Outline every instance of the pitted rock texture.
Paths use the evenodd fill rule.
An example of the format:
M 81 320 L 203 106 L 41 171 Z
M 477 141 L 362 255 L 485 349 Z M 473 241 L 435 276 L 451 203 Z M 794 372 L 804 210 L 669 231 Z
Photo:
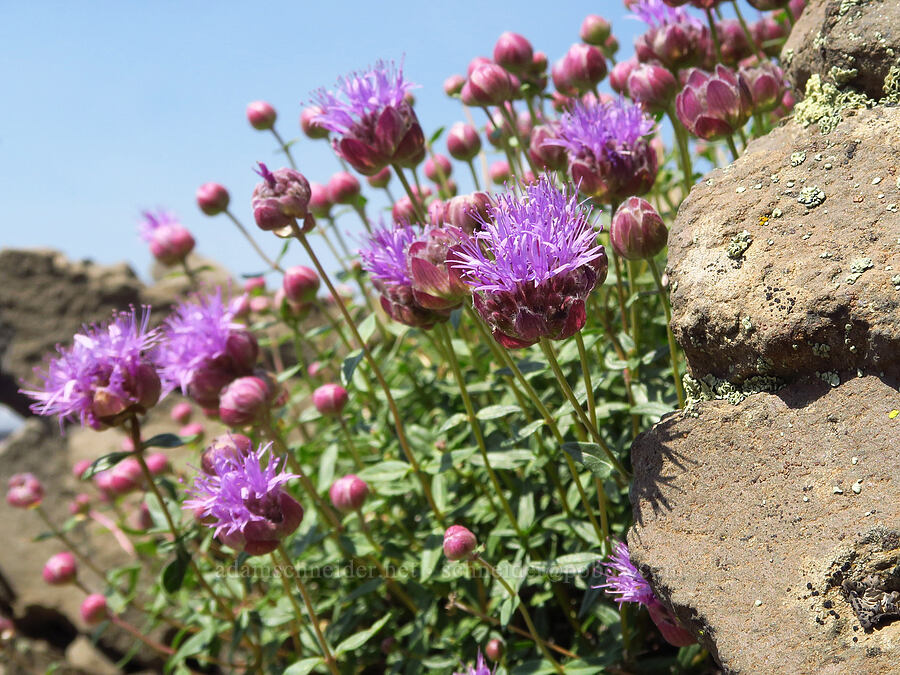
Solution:
M 900 621 L 885 622 L 874 630 L 865 630 L 841 587 L 844 580 L 858 581 L 873 573 L 900 584 L 900 417 L 890 418 L 890 410 L 900 409 L 897 384 L 871 376 L 853 379 L 834 389 L 812 377 L 774 394 L 757 393 L 735 407 L 724 401 L 701 402 L 699 418 L 673 413 L 635 441 L 632 453 L 635 476 L 631 494 L 635 524 L 628 541 L 632 557 L 662 600 L 712 653 L 727 673 L 803 673 L 896 673 L 900 659 Z
M 790 123 L 751 143 L 737 162 L 711 173 L 693 189 L 681 207 L 670 231 L 668 269 L 672 292 L 673 329 L 695 377 L 710 375 L 735 383 L 756 375 L 776 376 L 787 381 L 815 372 L 834 381 L 834 371 L 856 374 L 856 370 L 894 375 L 900 372 L 900 108 L 878 107 L 847 117 L 829 136 Z
M 884 81 L 892 66 L 900 64 L 900 4 L 895 0 L 810 0 L 797 22 L 783 48 L 781 58 L 787 78 L 802 98 L 808 78 L 813 74 L 819 74 L 825 82 L 852 87 L 876 100 L 882 97 Z

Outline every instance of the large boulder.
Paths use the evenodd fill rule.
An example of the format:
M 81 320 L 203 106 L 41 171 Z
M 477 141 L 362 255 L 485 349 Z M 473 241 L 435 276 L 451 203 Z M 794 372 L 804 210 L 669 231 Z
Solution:
M 669 237 L 668 271 L 672 290 L 673 330 L 694 375 L 739 382 L 758 375 L 789 379 L 813 373 L 834 381 L 836 372 L 855 374 L 857 370 L 892 375 L 900 370 L 900 108 L 878 107 L 851 114 L 828 135 L 790 123 L 751 143 L 737 162 L 713 172 L 693 189 L 680 208 Z
M 883 96 L 884 81 L 893 66 L 900 65 L 900 4 L 895 0 L 811 0 L 797 22 L 783 48 L 781 60 L 785 67 L 785 73 L 797 92 L 802 95 L 809 77 L 814 74 L 837 85 L 846 86 L 861 92 L 876 100 Z
M 872 376 L 852 379 L 834 388 L 813 377 L 778 392 L 754 394 L 735 407 L 724 400 L 699 403 L 697 418 L 674 413 L 636 440 L 632 453 L 635 474 L 631 497 L 636 522 L 628 541 L 632 558 L 663 601 L 698 637 L 727 673 L 823 673 L 896 673 L 900 662 L 900 612 L 900 567 L 900 422 L 898 385 Z

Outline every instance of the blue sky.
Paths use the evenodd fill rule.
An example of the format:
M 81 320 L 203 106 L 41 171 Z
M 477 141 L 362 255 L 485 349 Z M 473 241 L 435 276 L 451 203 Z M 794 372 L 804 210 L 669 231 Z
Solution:
M 639 22 L 623 18 L 626 12 L 620 2 L 579 3 L 279 2 L 47 2 L 4 2 L 0 8 L 0 73 L 5 104 L 0 107 L 0 206 L 3 210 L 1 246 L 58 248 L 74 258 L 90 258 L 105 264 L 125 259 L 146 279 L 151 260 L 135 229 L 143 208 L 164 207 L 175 212 L 196 235 L 198 253 L 213 257 L 237 274 L 261 270 L 261 264 L 226 218 L 206 218 L 195 208 L 194 191 L 203 181 L 218 181 L 229 187 L 235 212 L 250 226 L 249 196 L 257 179 L 251 170 L 258 159 L 279 166 L 271 135 L 251 130 L 243 115 L 247 102 L 265 98 L 279 110 L 278 128 L 285 139 L 300 136 L 298 119 L 302 104 L 316 87 L 332 85 L 338 76 L 382 58 L 405 59 L 406 77 L 419 84 L 416 109 L 427 134 L 464 118 L 459 103 L 444 96 L 441 86 L 445 77 L 464 70 L 471 57 L 491 54 L 494 42 L 503 30 L 521 32 L 553 62 L 575 41 L 584 15 L 605 12 L 622 44 L 620 56 L 628 56 Z M 303 139 L 294 147 L 300 168 L 311 181 L 325 182 L 339 167 L 327 144 Z M 252 228 L 258 241 L 273 255 L 280 247 L 279 241 Z M 289 263 L 304 263 L 299 246 L 290 253 Z M 462 189 L 470 186 L 460 166 L 455 169 Z M 342 222 L 349 230 L 358 226 L 349 214 Z

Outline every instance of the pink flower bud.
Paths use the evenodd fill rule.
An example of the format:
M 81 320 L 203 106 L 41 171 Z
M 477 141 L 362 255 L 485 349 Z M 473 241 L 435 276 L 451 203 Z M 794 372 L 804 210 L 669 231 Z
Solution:
M 461 91 L 461 99 L 466 105 L 481 107 L 500 104 L 513 98 L 513 82 L 508 72 L 497 64 L 487 63 L 476 68 L 471 74 Z
M 496 638 L 493 638 L 485 645 L 485 654 L 490 661 L 498 662 L 502 657 L 504 649 L 504 645 L 502 641 Z
M 724 19 L 716 23 L 716 27 L 719 38 L 722 62 L 727 65 L 734 66 L 742 59 L 752 54 L 753 52 L 742 26 L 736 19 Z
M 369 493 L 368 485 L 354 474 L 350 474 L 335 481 L 331 486 L 329 490 L 329 495 L 332 503 L 337 510 L 344 512 L 355 510 L 361 508 Z
M 609 80 L 610 87 L 617 93 L 624 95 L 628 95 L 628 78 L 633 70 L 637 67 L 639 63 L 636 58 L 632 58 L 618 62 L 613 68 L 610 73 Z
M 501 34 L 496 43 L 493 52 L 494 61 L 508 71 L 518 74 L 528 71 L 532 67 L 533 51 L 531 43 L 522 35 L 508 31 Z
M 318 106 L 313 105 L 303 109 L 300 116 L 300 125 L 303 132 L 309 139 L 323 139 L 328 137 L 329 131 L 314 120 L 315 117 L 322 114 L 322 109 Z
M 267 381 L 257 376 L 247 376 L 236 379 L 223 389 L 220 396 L 219 411 L 219 416 L 224 423 L 230 426 L 243 426 L 259 420 L 267 413 L 273 392 Z
M 313 402 L 315 407 L 319 413 L 325 416 L 339 416 L 347 403 L 349 398 L 348 392 L 341 385 L 330 383 L 318 387 L 313 393 Z
M 756 9 L 762 11 L 768 11 L 783 8 L 788 4 L 788 0 L 747 0 L 750 5 Z
M 235 374 L 248 374 L 255 366 L 259 351 L 258 343 L 253 333 L 243 328 L 233 328 L 229 333 L 225 345 L 225 353 L 230 360 Z
M 606 19 L 597 15 L 592 14 L 585 17 L 580 29 L 580 36 L 583 42 L 593 46 L 602 47 L 611 34 L 611 25 Z
M 775 109 L 780 104 L 785 88 L 783 71 L 770 61 L 765 61 L 757 66 L 748 68 L 741 67 L 738 72 L 747 84 L 751 96 L 754 112 L 768 112 Z
M 195 240 L 189 231 L 182 225 L 176 222 L 161 225 L 153 231 L 149 243 L 149 247 L 152 254 L 161 264 L 168 266 L 173 266 L 181 263 L 193 249 L 195 245 Z
M 180 428 L 177 434 L 183 438 L 202 437 L 205 432 L 205 429 L 202 423 L 198 422 L 194 422 L 185 425 Z
M 264 101 L 256 101 L 250 103 L 247 107 L 246 112 L 247 118 L 252 127 L 258 130 L 268 130 L 273 128 L 277 115 L 275 109 L 268 103 Z
M 444 216 L 446 222 L 470 234 L 482 227 L 483 223 L 490 218 L 490 198 L 485 192 L 475 192 L 470 194 L 452 198 L 447 203 Z
M 430 202 L 427 210 L 428 222 L 433 225 L 439 227 L 443 225 L 446 221 L 446 217 L 447 203 L 439 199 L 435 199 Z
M 680 626 L 662 604 L 657 601 L 647 605 L 648 612 L 652 620 L 662 634 L 665 640 L 674 646 L 679 647 L 691 645 L 697 642 L 696 638 L 689 632 Z
M 528 151 L 530 158 L 538 167 L 550 170 L 564 170 L 567 165 L 567 155 L 564 147 L 553 144 L 546 144 L 547 140 L 555 139 L 556 135 L 552 127 L 545 125 L 540 125 L 533 130 Z
M 72 470 L 73 474 L 76 478 L 81 479 L 83 475 L 93 463 L 89 460 L 81 460 L 76 462 Z
M 458 74 L 454 74 L 445 79 L 443 86 L 446 95 L 451 97 L 460 93 L 461 90 L 466 81 L 464 77 Z
M 257 291 L 264 291 L 266 287 L 266 283 L 264 277 L 260 276 L 252 277 L 245 280 L 243 288 L 244 288 L 245 292 L 252 294 Z
M 292 302 L 300 304 L 314 301 L 320 286 L 320 280 L 316 271 L 306 266 L 299 265 L 288 268 L 285 272 L 283 280 L 283 288 L 287 299 Z
M 83 599 L 80 609 L 81 619 L 89 626 L 93 626 L 98 624 L 108 618 L 109 614 L 106 598 L 100 594 L 92 594 Z
M 489 167 L 489 175 L 492 182 L 498 185 L 504 184 L 510 177 L 510 168 L 508 162 L 504 160 L 495 160 Z
M 152 516 L 146 502 L 141 502 L 137 509 L 130 514 L 129 523 L 134 530 L 145 531 L 151 528 L 154 524 Z
M 660 66 L 652 64 L 641 64 L 632 70 L 627 79 L 627 89 L 631 97 L 642 104 L 643 108 L 650 112 L 658 112 L 667 110 L 679 89 L 678 82 L 669 70 Z
M 784 40 L 788 34 L 788 28 L 771 16 L 764 16 L 759 20 L 751 24 L 749 28 L 755 44 L 761 48 L 765 55 L 775 58 L 779 56 Z
M 807 0 L 790 0 L 789 5 L 789 10 L 795 20 L 800 17 L 807 4 Z
M 232 299 L 229 303 L 228 310 L 234 318 L 241 318 L 246 316 L 251 312 L 250 303 L 250 297 L 248 293 L 244 293 Z
M 464 527 L 459 525 L 451 525 L 445 532 L 443 540 L 443 550 L 446 557 L 452 561 L 456 561 L 469 558 L 477 547 L 477 540 L 475 536 L 471 531 Z
M 107 490 L 114 495 L 123 495 L 133 491 L 142 483 L 144 476 L 139 462 L 133 457 L 129 457 L 124 459 L 108 471 L 104 473 L 109 475 Z
M 690 72 L 686 86 L 676 98 L 676 111 L 680 120 L 692 134 L 706 140 L 713 140 L 730 135 L 745 124 L 752 110 L 752 99 L 747 85 L 742 76 L 736 74 L 724 66 L 717 65 L 714 73 L 710 74 L 696 69 Z
M 371 176 L 367 176 L 367 181 L 370 186 L 374 188 L 383 188 L 388 185 L 392 177 L 392 172 L 389 167 L 385 167 Z
M 271 173 L 263 163 L 259 163 L 260 169 L 259 174 L 265 179 L 255 187 L 251 203 L 254 213 L 254 217 L 259 228 L 266 231 L 278 230 L 280 234 L 286 231 L 289 235 L 291 226 L 299 219 L 308 220 L 308 207 L 310 196 L 310 188 L 307 179 L 298 171 L 288 168 L 281 168 Z
M 145 461 L 151 474 L 155 476 L 169 472 L 171 469 L 171 465 L 168 457 L 162 453 L 152 453 L 146 456 Z
M 215 475 L 215 463 L 226 458 L 237 459 L 245 457 L 252 451 L 252 440 L 246 436 L 236 433 L 230 433 L 216 437 L 201 455 L 201 470 L 210 475 Z
M 310 191 L 309 210 L 317 217 L 328 217 L 333 204 L 328 186 L 313 182 L 310 185 Z
M 492 64 L 493 62 L 489 59 L 485 57 L 479 56 L 472 59 L 469 63 L 467 67 L 467 78 L 471 77 L 472 73 L 478 68 L 484 65 Z
M 582 93 L 592 90 L 607 74 L 607 67 L 605 59 L 600 49 L 591 45 L 583 44 L 573 44 L 568 51 L 563 60 L 563 65 L 566 75 L 566 81 L 574 88 Z
M 317 361 L 313 361 L 308 365 L 307 369 L 307 373 L 310 378 L 316 378 L 323 373 L 324 367 L 321 362 Z
M 208 182 L 200 186 L 196 192 L 196 201 L 201 211 L 206 215 L 213 216 L 226 211 L 229 205 L 230 200 L 230 196 L 226 188 L 218 183 Z
M 186 424 L 190 419 L 194 410 L 189 403 L 183 401 L 176 404 L 172 409 L 170 413 L 170 416 L 172 420 L 180 424 Z
M 12 476 L 8 482 L 7 503 L 12 506 L 18 508 L 29 508 L 39 506 L 44 496 L 44 488 L 41 482 L 32 473 L 20 473 Z
M 392 216 L 395 222 L 414 222 L 417 217 L 415 208 L 408 196 L 403 196 L 394 203 L 392 207 Z
M 617 39 L 614 35 L 610 35 L 604 42 L 601 48 L 603 55 L 607 58 L 613 58 L 619 49 L 619 43 Z
M 347 172 L 338 172 L 332 176 L 327 185 L 328 193 L 331 202 L 338 204 L 353 204 L 361 193 L 361 187 L 359 181 L 352 175 Z
M 70 583 L 75 580 L 77 573 L 77 563 L 72 553 L 68 552 L 63 552 L 50 557 L 43 568 L 42 575 L 45 582 L 51 585 L 62 585 Z
M 660 216 L 650 203 L 641 198 L 632 196 L 621 205 L 613 216 L 610 226 L 610 241 L 617 254 L 626 259 L 631 260 L 649 259 L 661 251 L 666 244 L 668 232 Z
M 91 503 L 91 497 L 85 493 L 78 493 L 69 504 L 69 511 L 71 515 L 83 515 L 88 513 Z
M 439 183 L 449 178 L 452 172 L 452 166 L 450 160 L 445 156 L 438 153 L 427 159 L 424 166 L 424 172 L 427 178 L 435 183 Z

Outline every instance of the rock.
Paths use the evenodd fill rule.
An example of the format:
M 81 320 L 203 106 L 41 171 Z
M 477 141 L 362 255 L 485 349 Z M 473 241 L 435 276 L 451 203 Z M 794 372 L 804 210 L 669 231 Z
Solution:
M 900 372 L 900 149 L 900 108 L 877 107 L 850 115 L 828 135 L 789 123 L 752 142 L 736 163 L 710 173 L 685 199 L 670 230 L 668 270 L 672 290 L 673 330 L 686 355 L 692 374 L 739 382 L 758 375 L 790 379 L 815 372 L 834 382 L 837 371 L 856 375 L 856 370 L 893 375 Z
M 72 261 L 54 250 L 19 250 L 5 249 L 0 251 L 0 324 L 0 401 L 21 414 L 28 415 L 29 399 L 18 392 L 21 380 L 31 380 L 33 368 L 39 365 L 56 344 L 70 342 L 73 335 L 83 324 L 108 319 L 114 309 L 126 309 L 131 305 L 140 306 L 142 285 L 128 265 L 99 266 L 89 261 Z
M 809 75 L 818 74 L 825 80 L 860 91 L 877 100 L 883 96 L 884 81 L 892 66 L 900 65 L 900 4 L 893 0 L 811 0 L 798 20 L 783 48 L 781 59 L 785 67 L 785 74 L 795 89 L 802 97 Z
M 632 559 L 647 577 L 659 597 L 699 639 L 728 673 L 896 673 L 900 655 L 900 616 L 887 619 L 873 631 L 865 628 L 853 605 L 870 586 L 886 593 L 900 590 L 900 459 L 897 449 L 900 418 L 890 419 L 889 412 L 900 408 L 897 384 L 871 376 L 853 379 L 834 389 L 814 377 L 803 380 L 776 394 L 754 394 L 735 407 L 724 401 L 701 402 L 697 418 L 674 413 L 636 440 L 632 453 L 635 474 L 631 497 L 636 525 L 628 538 Z
M 95 675 L 118 675 L 121 671 L 108 660 L 87 637 L 79 636 L 67 648 L 65 654 L 68 664 L 85 672 Z

